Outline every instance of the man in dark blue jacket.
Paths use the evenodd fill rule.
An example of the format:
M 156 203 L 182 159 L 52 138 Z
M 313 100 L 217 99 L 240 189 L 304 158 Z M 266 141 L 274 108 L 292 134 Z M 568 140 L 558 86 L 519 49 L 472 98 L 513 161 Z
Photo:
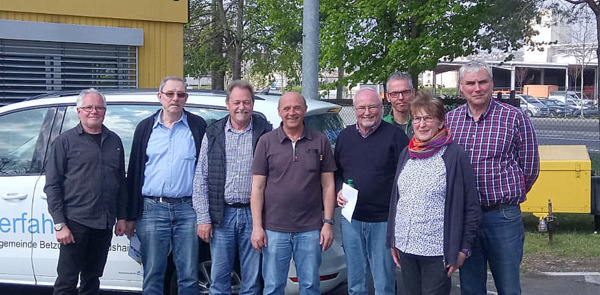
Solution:
M 250 203 L 252 176 L 250 169 L 255 148 L 260 136 L 272 129 L 272 125 L 259 115 L 253 115 L 254 93 L 252 86 L 244 81 L 236 80 L 229 85 L 226 100 L 229 115 L 211 124 L 207 129 L 200 152 L 194 180 L 193 204 L 197 214 L 197 234 L 205 242 L 210 242 L 212 262 L 210 294 L 232 294 L 230 273 L 233 269 L 237 249 L 241 263 L 242 288 L 240 294 L 258 294 L 260 290 L 260 253 L 253 250 L 251 242 L 252 226 Z
M 363 89 L 356 94 L 354 104 L 357 122 L 343 130 L 338 137 L 335 152 L 337 169 L 335 177 L 338 206 L 345 206 L 347 200 L 342 193 L 342 184 L 351 179 L 358 192 L 358 198 L 351 222 L 343 218 L 341 222 L 342 236 L 348 274 L 348 294 L 368 294 L 368 278 L 367 269 L 371 269 L 376 294 L 395 294 L 395 266 L 389 251 L 385 244 L 387 227 L 387 219 L 396 166 L 400 153 L 408 145 L 408 139 L 404 131 L 382 120 L 382 102 L 377 93 L 370 89 Z
M 174 263 L 177 270 L 179 294 L 198 294 L 198 274 L 199 240 L 196 236 L 196 215 L 192 205 L 192 184 L 197 158 L 206 127 L 206 122 L 200 117 L 183 110 L 188 97 L 184 81 L 178 77 L 165 77 L 161 83 L 158 95 L 162 108 L 157 112 L 139 123 L 134 134 L 127 178 L 127 187 L 132 201 L 129 205 L 129 220 L 135 220 L 136 232 L 141 242 L 142 262 L 144 269 L 143 294 L 163 294 L 163 285 L 169 251 L 172 249 Z

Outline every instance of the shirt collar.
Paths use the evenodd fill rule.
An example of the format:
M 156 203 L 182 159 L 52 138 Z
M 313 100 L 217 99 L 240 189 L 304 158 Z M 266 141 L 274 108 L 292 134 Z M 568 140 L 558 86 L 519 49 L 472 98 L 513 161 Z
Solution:
M 276 130 L 276 132 L 279 142 L 282 143 L 287 139 L 289 140 L 289 139 L 283 130 L 283 123 L 280 123 L 279 129 L 278 127 Z M 308 128 L 305 123 L 303 126 L 303 131 L 301 136 L 298 140 L 306 138 L 308 140 L 312 140 L 312 136 L 310 132 L 309 133 Z
M 252 130 L 253 129 L 252 126 L 253 125 L 252 116 L 248 125 L 243 130 L 239 131 L 234 128 L 233 127 L 231 124 L 230 119 L 231 121 L 231 117 L 230 117 L 226 120 L 225 127 L 225 131 L 230 131 L 240 133 L 244 133 Z
M 377 128 L 381 125 L 381 121 L 383 120 L 379 120 L 379 122 L 372 126 L 367 130 L 366 134 L 363 134 L 359 127 L 359 125 L 357 122 L 355 125 L 357 131 L 363 138 L 367 138 L 370 135 L 375 132 Z
M 76 127 L 77 133 L 81 135 L 82 134 L 86 133 L 83 127 L 81 122 L 80 121 Z M 107 133 L 107 129 L 102 123 L 101 129 L 102 127 L 102 133 L 103 135 Z
M 154 124 L 153 125 L 153 129 L 157 127 L 158 125 L 159 124 L 164 126 L 161 116 L 163 111 L 162 108 L 155 116 Z M 180 119 L 173 124 L 175 124 L 179 122 L 182 122 L 185 126 L 189 128 L 189 126 L 186 114 L 184 110 Z
M 490 102 L 487 108 L 481 115 L 479 118 L 479 120 L 485 119 L 491 111 L 491 109 L 495 107 L 498 103 L 494 98 L 491 98 Z M 474 120 L 473 115 L 467 103 L 466 105 L 465 103 L 467 112 L 466 111 L 467 116 Z

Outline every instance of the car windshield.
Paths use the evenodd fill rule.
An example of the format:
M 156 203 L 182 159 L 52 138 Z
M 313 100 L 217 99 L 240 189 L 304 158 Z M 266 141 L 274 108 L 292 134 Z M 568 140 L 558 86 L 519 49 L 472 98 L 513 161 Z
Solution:
M 334 149 L 337 139 L 338 135 L 345 127 L 344 123 L 338 113 L 322 113 L 324 114 L 311 115 L 307 115 L 304 120 L 308 127 L 321 132 L 325 134 L 330 142 L 330 143 Z
M 557 100 L 549 99 L 547 99 L 543 101 L 547 104 L 545 105 L 553 106 L 557 106 L 562 107 L 566 105 L 562 102 Z

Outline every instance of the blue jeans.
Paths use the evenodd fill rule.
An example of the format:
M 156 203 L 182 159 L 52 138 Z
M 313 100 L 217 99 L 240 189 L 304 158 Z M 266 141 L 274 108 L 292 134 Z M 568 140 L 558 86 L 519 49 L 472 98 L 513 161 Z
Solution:
M 267 230 L 267 247 L 263 247 L 262 251 L 263 255 L 263 273 L 264 285 L 263 295 L 270 294 L 284 294 L 291 257 L 293 257 L 299 282 L 300 295 L 320 294 L 319 268 L 321 263 L 321 245 L 319 244 L 320 234 L 320 230 L 315 230 L 306 232 L 294 233 L 273 231 Z
M 376 295 L 391 294 L 395 294 L 395 265 L 389 249 L 385 247 L 387 228 L 387 222 L 363 222 L 353 219 L 351 223 L 343 217 L 341 223 L 343 248 L 345 252 L 348 277 L 348 294 L 368 294 L 368 269 L 377 274 L 372 276 Z
M 197 235 L 196 214 L 192 206 L 192 201 L 180 203 L 160 203 L 148 198 L 144 198 L 144 206 L 142 216 L 136 221 L 136 231 L 141 243 L 142 261 L 144 270 L 143 295 L 158 294 L 163 294 L 164 280 L 169 253 L 172 245 L 173 260 L 177 270 L 178 282 L 178 291 L 180 295 L 186 294 L 195 295 L 199 294 L 198 277 L 199 241 Z
M 519 206 L 508 206 L 501 209 L 483 213 L 481 224 L 477 232 L 476 238 L 472 246 L 472 256 L 466 260 L 460 270 L 461 294 L 487 294 L 486 288 L 488 263 L 493 276 L 498 294 L 503 295 L 521 294 L 520 279 L 520 264 L 522 259 L 525 233 Z
M 240 294 L 258 294 L 261 286 L 259 281 L 260 267 L 260 253 L 253 248 L 251 243 L 252 225 L 251 211 L 249 207 L 243 208 L 236 208 L 225 206 L 222 221 L 218 228 L 213 228 L 213 236 L 210 241 L 211 255 L 211 281 L 210 294 L 231 294 L 231 273 L 233 269 L 237 250 L 239 253 L 241 268 L 242 286 Z

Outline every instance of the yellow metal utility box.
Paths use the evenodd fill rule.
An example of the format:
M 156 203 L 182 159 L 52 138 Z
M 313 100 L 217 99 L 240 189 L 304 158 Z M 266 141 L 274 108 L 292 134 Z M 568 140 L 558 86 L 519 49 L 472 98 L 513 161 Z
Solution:
M 548 145 L 546 146 L 539 146 L 540 160 L 540 174 L 532 189 L 527 195 L 527 200 L 520 205 L 523 212 L 544 213 L 548 213 L 548 199 L 552 200 L 552 213 L 591 213 L 591 162 L 585 145 Z

